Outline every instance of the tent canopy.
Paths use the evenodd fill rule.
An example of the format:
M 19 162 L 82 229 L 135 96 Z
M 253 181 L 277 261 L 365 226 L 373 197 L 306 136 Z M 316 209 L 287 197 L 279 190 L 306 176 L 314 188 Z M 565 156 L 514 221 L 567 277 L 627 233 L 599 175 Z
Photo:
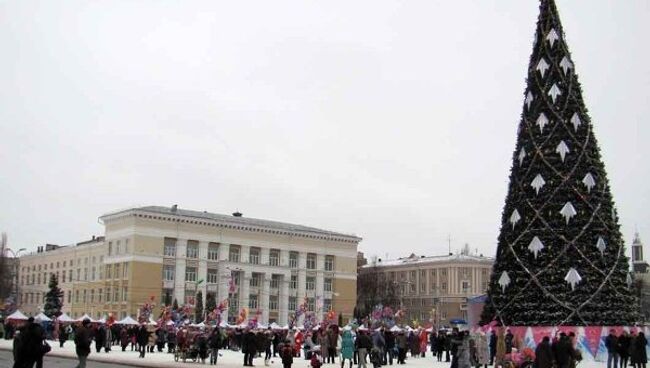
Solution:
M 53 320 L 47 316 L 42 312 L 33 318 L 35 318 L 35 320 L 38 320 L 42 322 L 49 322 Z
M 392 332 L 399 332 L 403 330 L 401 328 L 397 326 L 393 326 L 390 330 Z
M 75 322 L 75 320 L 74 320 L 65 313 L 64 313 L 57 317 L 57 320 L 60 322 Z
M 128 316 L 123 319 L 119 321 L 116 322 L 116 324 L 127 325 L 139 325 L 137 324 L 139 323 L 129 316 Z
M 26 320 L 29 318 L 17 309 L 15 312 L 10 315 L 5 319 L 9 320 Z
M 84 319 L 87 319 L 91 321 L 89 322 L 96 322 L 95 320 L 91 318 L 88 314 L 84 314 L 75 321 L 79 322 L 83 322 Z

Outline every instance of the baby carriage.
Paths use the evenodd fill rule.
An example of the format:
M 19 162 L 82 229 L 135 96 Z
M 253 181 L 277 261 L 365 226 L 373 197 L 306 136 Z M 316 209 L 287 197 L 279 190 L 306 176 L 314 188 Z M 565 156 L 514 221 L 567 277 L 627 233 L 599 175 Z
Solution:
M 202 334 L 198 334 L 188 352 L 188 358 L 195 362 L 199 360 L 204 364 L 209 355 L 208 350 L 207 338 Z

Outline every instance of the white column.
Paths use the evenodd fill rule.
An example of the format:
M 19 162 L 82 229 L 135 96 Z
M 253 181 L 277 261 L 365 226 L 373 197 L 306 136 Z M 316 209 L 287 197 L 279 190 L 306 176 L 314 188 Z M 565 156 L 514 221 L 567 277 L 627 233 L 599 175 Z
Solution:
M 229 297 L 229 287 L 230 275 L 231 271 L 224 266 L 221 262 L 218 266 L 218 289 L 216 303 L 217 305 Z M 228 316 L 228 309 L 227 309 L 221 313 L 221 320 L 227 322 Z
M 270 248 L 262 247 L 260 253 L 260 264 L 264 265 L 268 265 L 269 263 Z
M 221 261 L 227 261 L 229 257 L 229 254 L 230 244 L 222 243 L 219 245 L 218 252 L 218 260 Z
M 297 299 L 296 304 L 299 305 L 303 303 L 306 295 L 306 253 L 300 252 L 298 255 L 298 265 L 299 269 L 298 274 L 298 278 Z M 304 315 L 301 315 L 296 322 L 298 325 L 302 325 L 304 321 Z
M 248 264 L 249 262 L 249 258 L 250 248 L 249 246 L 241 245 L 240 248 L 240 262 Z
M 278 324 L 282 326 L 286 325 L 288 322 L 288 313 L 289 315 L 288 306 L 289 290 L 290 274 L 284 274 L 280 286 L 279 305 L 279 309 Z
M 269 273 L 263 274 L 262 286 L 261 291 L 259 295 L 260 300 L 257 302 L 261 303 L 259 305 L 262 312 L 261 322 L 268 325 L 269 317 L 269 310 L 270 288 L 271 279 L 272 275 Z
M 250 270 L 241 271 L 240 280 L 240 292 L 239 299 L 240 307 L 239 305 L 240 310 L 243 308 L 248 308 L 249 306 L 250 285 L 250 281 L 252 274 Z
M 204 306 L 207 299 L 207 260 L 208 242 L 201 241 L 199 242 L 198 257 L 198 261 L 197 280 L 205 280 L 198 287 L 197 292 L 200 291 L 203 293 Z
M 185 302 L 185 278 L 186 264 L 185 260 L 187 240 L 185 239 L 177 239 L 176 246 L 175 278 L 174 287 L 174 297 L 178 303 L 181 307 Z
M 316 318 L 318 322 L 322 321 L 323 314 L 324 288 L 324 276 L 323 272 L 319 270 L 316 277 L 315 303 L 316 313 Z
M 289 251 L 284 249 L 280 251 L 280 266 L 284 267 L 288 267 L 289 263 Z

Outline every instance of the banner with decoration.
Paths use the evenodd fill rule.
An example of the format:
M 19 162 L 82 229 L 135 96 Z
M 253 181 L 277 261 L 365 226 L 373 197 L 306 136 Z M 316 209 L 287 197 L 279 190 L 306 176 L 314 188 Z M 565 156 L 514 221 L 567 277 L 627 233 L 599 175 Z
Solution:
M 583 360 L 603 362 L 607 361 L 607 350 L 605 346 L 605 339 L 613 329 L 616 335 L 620 335 L 624 331 L 632 333 L 644 332 L 647 337 L 650 332 L 650 327 L 643 327 L 635 326 L 631 327 L 623 326 L 541 326 L 537 327 L 515 326 L 510 327 L 506 327 L 515 337 L 516 346 L 521 349 L 529 348 L 534 350 L 538 344 L 542 341 L 543 337 L 547 336 L 552 340 L 557 337 L 561 333 L 569 334 L 574 333 L 576 337 L 575 342 L 575 348 L 581 352 Z M 478 327 L 473 330 L 477 333 L 480 332 L 487 332 L 482 328 Z M 650 344 L 646 346 L 647 353 L 650 354 Z M 495 333 L 494 328 L 491 333 Z

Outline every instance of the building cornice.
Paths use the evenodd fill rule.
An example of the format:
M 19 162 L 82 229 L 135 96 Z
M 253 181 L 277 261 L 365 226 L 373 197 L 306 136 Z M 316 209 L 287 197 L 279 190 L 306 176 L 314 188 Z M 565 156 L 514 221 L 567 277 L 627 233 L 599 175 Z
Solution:
M 338 234 L 324 234 L 314 231 L 281 229 L 270 226 L 264 226 L 249 224 L 243 224 L 233 221 L 203 218 L 184 215 L 162 214 L 139 209 L 131 209 L 102 216 L 100 219 L 104 224 L 129 218 L 138 218 L 186 224 L 196 225 L 256 233 L 260 233 L 298 237 L 317 240 L 332 241 L 353 244 L 357 244 L 363 239 L 357 236 Z

